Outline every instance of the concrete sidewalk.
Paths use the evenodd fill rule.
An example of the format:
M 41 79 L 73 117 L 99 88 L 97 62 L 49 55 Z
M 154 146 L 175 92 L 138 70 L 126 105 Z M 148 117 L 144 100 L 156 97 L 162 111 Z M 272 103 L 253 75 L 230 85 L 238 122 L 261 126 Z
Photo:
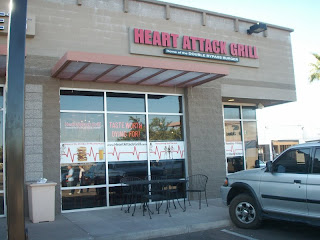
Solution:
M 230 224 L 227 207 L 223 206 L 221 199 L 210 199 L 208 208 L 203 200 L 202 204 L 202 208 L 199 209 L 198 201 L 191 201 L 192 206 L 187 205 L 187 209 L 185 213 L 178 205 L 176 210 L 172 204 L 170 210 L 172 217 L 165 213 L 164 206 L 160 210 L 160 214 L 154 213 L 150 220 L 147 212 L 143 217 L 141 209 L 137 208 L 135 215 L 132 218 L 131 214 L 126 213 L 118 208 L 71 213 L 66 213 L 56 216 L 55 222 L 46 222 L 35 224 L 31 223 L 27 218 L 26 223 L 26 227 L 29 233 L 29 240 L 57 240 L 65 239 L 72 240 L 102 240 L 106 239 L 110 240 L 117 239 L 147 239 L 181 234 L 226 226 Z M 0 219 L 0 239 L 6 239 L 6 218 Z M 154 209 L 154 204 L 150 207 Z

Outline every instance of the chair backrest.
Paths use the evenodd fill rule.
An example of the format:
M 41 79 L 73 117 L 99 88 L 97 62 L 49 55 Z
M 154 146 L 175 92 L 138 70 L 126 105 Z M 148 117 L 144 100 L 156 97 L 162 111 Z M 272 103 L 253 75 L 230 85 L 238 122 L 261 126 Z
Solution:
M 209 178 L 205 175 L 201 174 L 197 174 L 195 175 L 190 176 L 187 178 L 188 182 L 188 190 L 193 190 L 204 191 L 206 190 L 206 186 L 208 179 Z
M 145 180 L 150 180 L 148 179 L 153 180 L 162 180 L 167 178 L 164 176 L 153 175 L 149 175 L 145 177 Z
M 142 179 L 138 177 L 122 177 L 124 178 L 120 179 L 120 183 L 123 184 L 125 184 L 127 182 L 134 181 L 138 181 Z
M 125 193 L 130 193 L 139 192 L 143 191 L 141 185 L 137 185 L 131 186 L 126 185 L 126 183 L 134 181 L 141 181 L 142 179 L 138 177 L 125 177 L 121 179 L 120 178 L 120 182 L 122 187 L 122 192 Z

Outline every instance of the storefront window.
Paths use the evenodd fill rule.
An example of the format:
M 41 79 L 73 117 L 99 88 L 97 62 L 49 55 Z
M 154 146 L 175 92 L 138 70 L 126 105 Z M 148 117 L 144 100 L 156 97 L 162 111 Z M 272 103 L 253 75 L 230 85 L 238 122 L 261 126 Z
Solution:
M 239 121 L 226 121 L 225 124 L 225 140 L 226 142 L 225 149 L 227 160 L 227 164 L 228 172 L 231 173 L 239 171 L 244 170 L 243 155 L 242 135 L 241 126 L 241 122 Z
M 3 103 L 3 89 L 1 86 L 0 91 L 0 216 L 2 216 L 5 214 L 4 209 L 4 197 L 5 193 L 4 178 L 4 170 L 5 172 L 4 165 L 3 146 L 4 145 L 3 142 L 4 138 L 3 133 L 4 124 L 3 126 L 4 119 L 3 108 L 4 104 Z
M 145 95 L 143 94 L 120 93 L 107 93 L 107 110 L 109 111 L 124 112 L 145 112 Z
M 240 107 L 234 106 L 224 106 L 224 119 L 240 119 Z
M 103 102 L 103 93 L 101 92 L 92 92 L 82 91 L 66 90 L 62 90 L 60 94 L 60 102 L 61 110 L 69 110 L 90 111 L 103 111 L 104 107 Z
M 149 129 L 150 141 L 165 141 L 172 140 L 179 141 L 183 140 L 182 127 L 182 118 L 181 116 L 159 115 L 150 115 L 149 118 Z
M 224 106 L 225 130 L 225 152 L 227 160 L 227 167 L 228 173 L 231 173 L 247 169 L 250 169 L 255 167 L 256 160 L 258 160 L 257 133 L 257 125 L 255 121 L 256 117 L 255 107 L 239 106 Z M 237 121 L 233 121 L 232 119 L 241 119 Z
M 182 97 L 180 96 L 175 96 L 157 95 L 148 95 L 148 102 L 149 112 L 164 113 L 182 113 Z
M 3 156 L 3 113 L 4 112 L 0 111 L 0 192 L 4 190 L 4 173 Z M 0 100 L 1 102 L 1 98 Z
M 183 130 L 182 96 L 153 95 L 129 93 L 119 93 L 111 92 L 101 93 L 61 90 L 61 137 L 60 148 L 61 164 L 62 210 L 67 210 L 117 205 L 122 204 L 120 180 L 124 177 L 138 177 L 143 179 L 149 175 L 155 175 L 168 178 L 185 178 L 185 156 Z M 148 110 L 145 101 L 147 95 L 148 99 Z M 72 106 L 72 101 L 79 101 Z M 70 172 L 72 172 L 72 177 L 70 182 Z M 146 138 L 149 130 L 149 139 Z M 104 110 L 104 102 L 107 102 Z M 87 107 L 80 109 L 82 105 Z M 145 126 L 148 121 L 149 127 Z M 87 98 L 89 104 L 85 103 Z M 148 139 L 150 144 L 147 146 Z
M 0 215 L 4 215 L 4 194 L 2 193 L 0 193 Z
M 102 207 L 107 205 L 106 202 L 106 190 L 105 186 L 100 188 L 89 188 L 85 189 L 81 192 L 77 190 L 62 190 L 62 209 L 64 210 L 68 210 L 85 208 L 89 208 Z M 69 194 L 73 191 L 75 191 L 75 193 L 71 194 Z
M 129 141 L 146 141 L 145 115 L 138 115 L 118 114 L 108 114 L 107 118 L 108 120 L 107 132 L 108 134 L 108 142 Z
M 257 129 L 256 122 L 243 122 L 243 126 L 245 147 L 246 165 L 246 168 L 249 169 L 255 168 L 255 165 L 256 167 L 255 161 L 258 160 L 258 153 L 257 134 Z
M 254 119 L 255 121 L 256 117 L 256 111 L 255 107 L 242 107 L 242 111 L 243 119 Z

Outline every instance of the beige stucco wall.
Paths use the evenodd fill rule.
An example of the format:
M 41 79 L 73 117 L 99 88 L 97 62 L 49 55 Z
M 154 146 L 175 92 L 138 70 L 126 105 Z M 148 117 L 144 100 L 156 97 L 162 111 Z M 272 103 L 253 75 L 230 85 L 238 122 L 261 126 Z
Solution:
M 155 4 L 151 1 L 139 1 L 129 0 L 126 8 L 122 0 L 84 0 L 79 7 L 76 0 L 31 0 L 28 4 L 28 16 L 35 15 L 35 36 L 26 38 L 26 105 L 26 138 L 25 142 L 26 152 L 25 162 L 26 166 L 25 181 L 33 181 L 40 177 L 45 177 L 52 181 L 60 182 L 60 159 L 59 155 L 60 125 L 59 89 L 62 87 L 130 91 L 185 94 L 185 104 L 186 139 L 188 155 L 188 174 L 204 173 L 209 176 L 208 197 L 219 197 L 219 187 L 222 183 L 226 172 L 224 150 L 224 141 L 222 107 L 222 100 L 231 97 L 239 99 L 243 102 L 262 103 L 266 105 L 296 100 L 290 36 L 290 30 L 269 25 L 267 37 L 262 33 L 248 36 L 245 32 L 251 24 L 250 20 L 239 19 L 239 30 L 235 32 L 235 22 L 232 16 L 220 16 L 207 12 L 204 25 L 203 11 L 171 5 L 169 13 L 164 5 Z M 195 61 L 200 64 L 225 64 L 229 69 L 229 75 L 210 83 L 188 89 L 81 82 L 55 79 L 50 77 L 52 66 L 68 51 L 79 51 L 115 55 L 130 56 L 134 47 L 135 56 L 153 59 L 160 57 L 164 59 L 171 58 L 175 61 L 186 62 Z M 151 46 L 135 46 L 130 39 L 130 31 L 132 27 L 176 33 L 180 35 L 187 35 L 257 46 L 259 59 L 241 59 L 239 64 L 211 61 L 198 61 L 193 59 L 164 56 L 161 52 L 162 48 Z M 60 212 L 61 202 L 59 184 L 56 190 L 56 212 Z M 0 9 L 7 12 L 9 0 L 0 1 Z M 0 34 L 0 44 L 6 44 L 7 38 Z
M 258 50 L 259 60 L 240 58 L 240 63 L 236 64 L 216 61 L 210 61 L 216 64 L 227 64 L 230 74 L 221 81 L 221 91 L 222 97 L 248 98 L 265 100 L 294 101 L 296 98 L 293 67 L 290 31 L 284 28 L 277 28 L 269 25 L 266 38 L 263 33 L 249 35 L 245 32 L 253 23 L 239 19 L 239 32 L 235 31 L 235 17 L 224 17 L 206 13 L 205 26 L 201 10 L 177 7 L 171 4 L 169 16 L 164 5 L 156 4 L 152 1 L 139 1 L 129 0 L 126 13 L 125 8 L 123 0 L 103 1 L 90 0 L 82 1 L 82 5 L 78 6 L 76 0 L 34 0 L 29 2 L 27 15 L 36 16 L 36 22 L 35 37 L 26 39 L 27 55 L 47 56 L 60 58 L 67 51 L 78 51 L 127 56 L 131 55 L 130 46 L 136 47 L 129 38 L 130 28 L 139 28 L 162 31 L 179 34 L 180 36 L 187 35 L 225 41 L 232 44 L 232 42 L 256 46 Z M 146 52 L 151 52 L 156 50 L 161 52 L 163 47 L 145 46 Z M 0 2 L 0 9 L 6 10 L 8 1 Z M 195 59 L 183 58 L 176 61 L 198 61 Z M 0 36 L 0 44 L 6 42 L 6 38 Z M 249 64 L 244 64 L 252 67 L 240 66 L 249 61 Z M 210 83 L 201 87 L 211 87 Z M 156 55 L 164 57 L 161 53 Z M 153 57 L 138 55 L 142 57 Z

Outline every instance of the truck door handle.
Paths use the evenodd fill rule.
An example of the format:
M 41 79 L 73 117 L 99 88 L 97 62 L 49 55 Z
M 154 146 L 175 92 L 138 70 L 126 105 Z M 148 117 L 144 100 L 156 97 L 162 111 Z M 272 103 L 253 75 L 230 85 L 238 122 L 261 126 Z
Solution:
M 301 180 L 294 180 L 294 183 L 298 183 L 301 184 Z

